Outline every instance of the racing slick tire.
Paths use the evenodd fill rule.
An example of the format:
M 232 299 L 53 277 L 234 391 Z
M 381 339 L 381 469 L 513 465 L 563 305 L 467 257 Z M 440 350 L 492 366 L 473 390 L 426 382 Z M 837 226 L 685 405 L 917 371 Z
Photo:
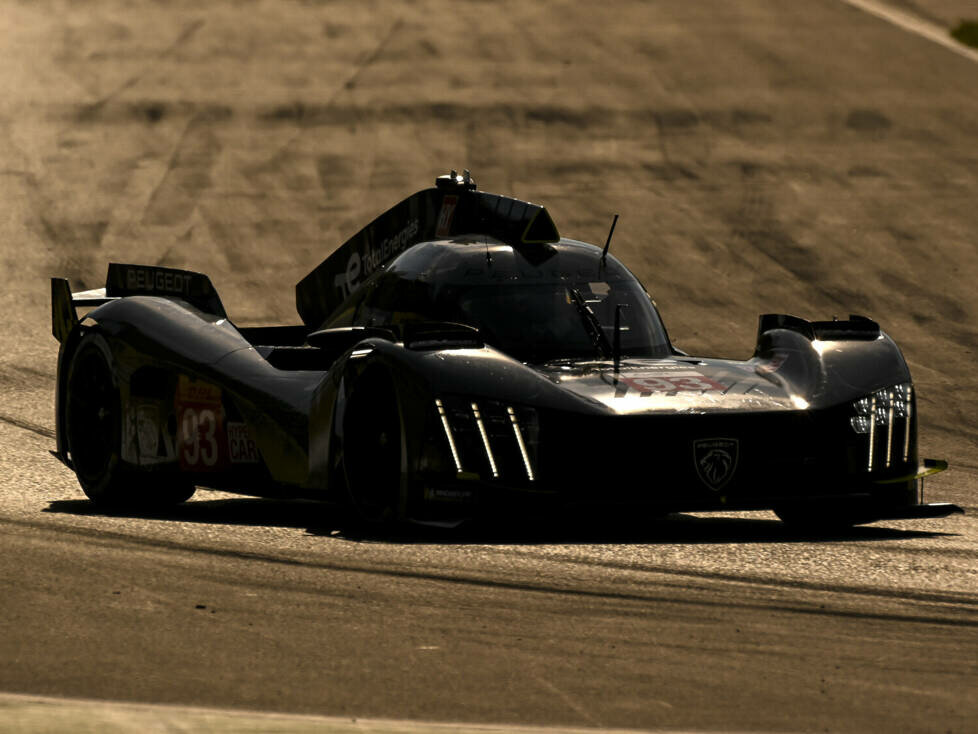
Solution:
M 67 377 L 65 420 L 66 443 L 73 467 L 82 490 L 96 504 L 109 508 L 134 507 L 157 507 L 177 504 L 190 498 L 195 492 L 195 485 L 177 476 L 140 474 L 121 459 L 122 403 L 119 387 L 112 367 L 111 354 L 103 339 L 95 335 L 86 335 L 81 340 L 71 362 Z
M 349 499 L 358 520 L 373 528 L 386 528 L 394 526 L 401 520 L 401 490 L 405 456 L 404 437 L 397 393 L 391 378 L 383 368 L 373 367 L 357 379 L 344 412 L 344 442 L 343 467 Z

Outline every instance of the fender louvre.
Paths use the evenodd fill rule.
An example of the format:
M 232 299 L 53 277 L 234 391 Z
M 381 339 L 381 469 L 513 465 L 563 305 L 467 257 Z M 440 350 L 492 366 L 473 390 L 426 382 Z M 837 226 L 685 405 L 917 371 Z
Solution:
M 765 333 L 773 329 L 786 329 L 800 334 L 812 341 L 867 340 L 877 339 L 881 334 L 879 324 L 871 319 L 856 315 L 850 315 L 849 320 L 817 321 L 811 322 L 794 316 L 783 314 L 765 314 L 759 317 L 757 340 Z
M 204 312 L 223 318 L 227 316 L 219 296 L 206 275 L 190 271 L 154 266 L 113 263 L 109 263 L 106 279 L 106 296 L 113 297 L 141 295 L 175 298 L 185 301 Z
M 850 315 L 848 321 L 821 321 L 811 322 L 817 339 L 825 341 L 840 340 L 873 340 L 879 337 L 881 332 L 878 323 L 868 318 L 856 315 Z

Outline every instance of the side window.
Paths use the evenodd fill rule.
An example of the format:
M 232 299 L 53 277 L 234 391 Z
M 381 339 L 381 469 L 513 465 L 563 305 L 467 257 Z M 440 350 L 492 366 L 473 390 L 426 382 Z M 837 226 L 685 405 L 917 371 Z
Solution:
M 434 303 L 431 285 L 422 281 L 402 278 L 394 273 L 387 273 L 377 278 L 362 305 L 354 316 L 354 325 L 375 326 L 397 326 L 405 322 L 447 320 Z
M 337 328 L 358 325 L 363 325 L 358 317 L 362 311 L 363 303 L 370 293 L 371 289 L 370 283 L 363 286 L 348 299 L 343 305 L 341 310 L 333 314 L 327 321 L 323 328 Z

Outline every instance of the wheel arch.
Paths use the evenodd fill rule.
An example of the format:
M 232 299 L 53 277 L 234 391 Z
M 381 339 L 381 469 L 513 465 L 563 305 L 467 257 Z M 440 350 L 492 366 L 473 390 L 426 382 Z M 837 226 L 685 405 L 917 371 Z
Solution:
M 351 405 L 355 408 L 355 394 L 367 390 L 385 391 L 384 382 L 393 393 L 398 417 L 401 451 L 401 472 L 400 476 L 397 520 L 403 520 L 407 516 L 411 478 L 417 468 L 423 446 L 426 419 L 425 406 L 429 403 L 433 406 L 428 385 L 423 374 L 418 373 L 406 358 L 404 347 L 381 340 L 368 339 L 354 347 L 340 366 L 330 420 L 329 496 L 333 499 L 350 496 L 351 489 L 344 465 L 348 457 L 347 437 Z

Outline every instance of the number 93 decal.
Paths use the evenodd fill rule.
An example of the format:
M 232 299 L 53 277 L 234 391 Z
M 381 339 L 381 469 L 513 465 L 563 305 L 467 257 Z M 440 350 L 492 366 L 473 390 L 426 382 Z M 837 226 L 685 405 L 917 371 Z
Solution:
M 706 392 L 713 392 L 726 390 L 725 386 L 698 373 L 679 373 L 675 374 L 665 374 L 650 376 L 641 376 L 623 377 L 622 381 L 629 387 L 638 392 L 642 398 L 656 393 L 677 393 L 685 391 Z
M 219 387 L 200 381 L 193 381 L 181 374 L 177 388 L 175 409 L 178 428 L 178 454 L 181 467 L 191 470 L 204 471 L 219 469 L 227 462 L 224 414 Z

